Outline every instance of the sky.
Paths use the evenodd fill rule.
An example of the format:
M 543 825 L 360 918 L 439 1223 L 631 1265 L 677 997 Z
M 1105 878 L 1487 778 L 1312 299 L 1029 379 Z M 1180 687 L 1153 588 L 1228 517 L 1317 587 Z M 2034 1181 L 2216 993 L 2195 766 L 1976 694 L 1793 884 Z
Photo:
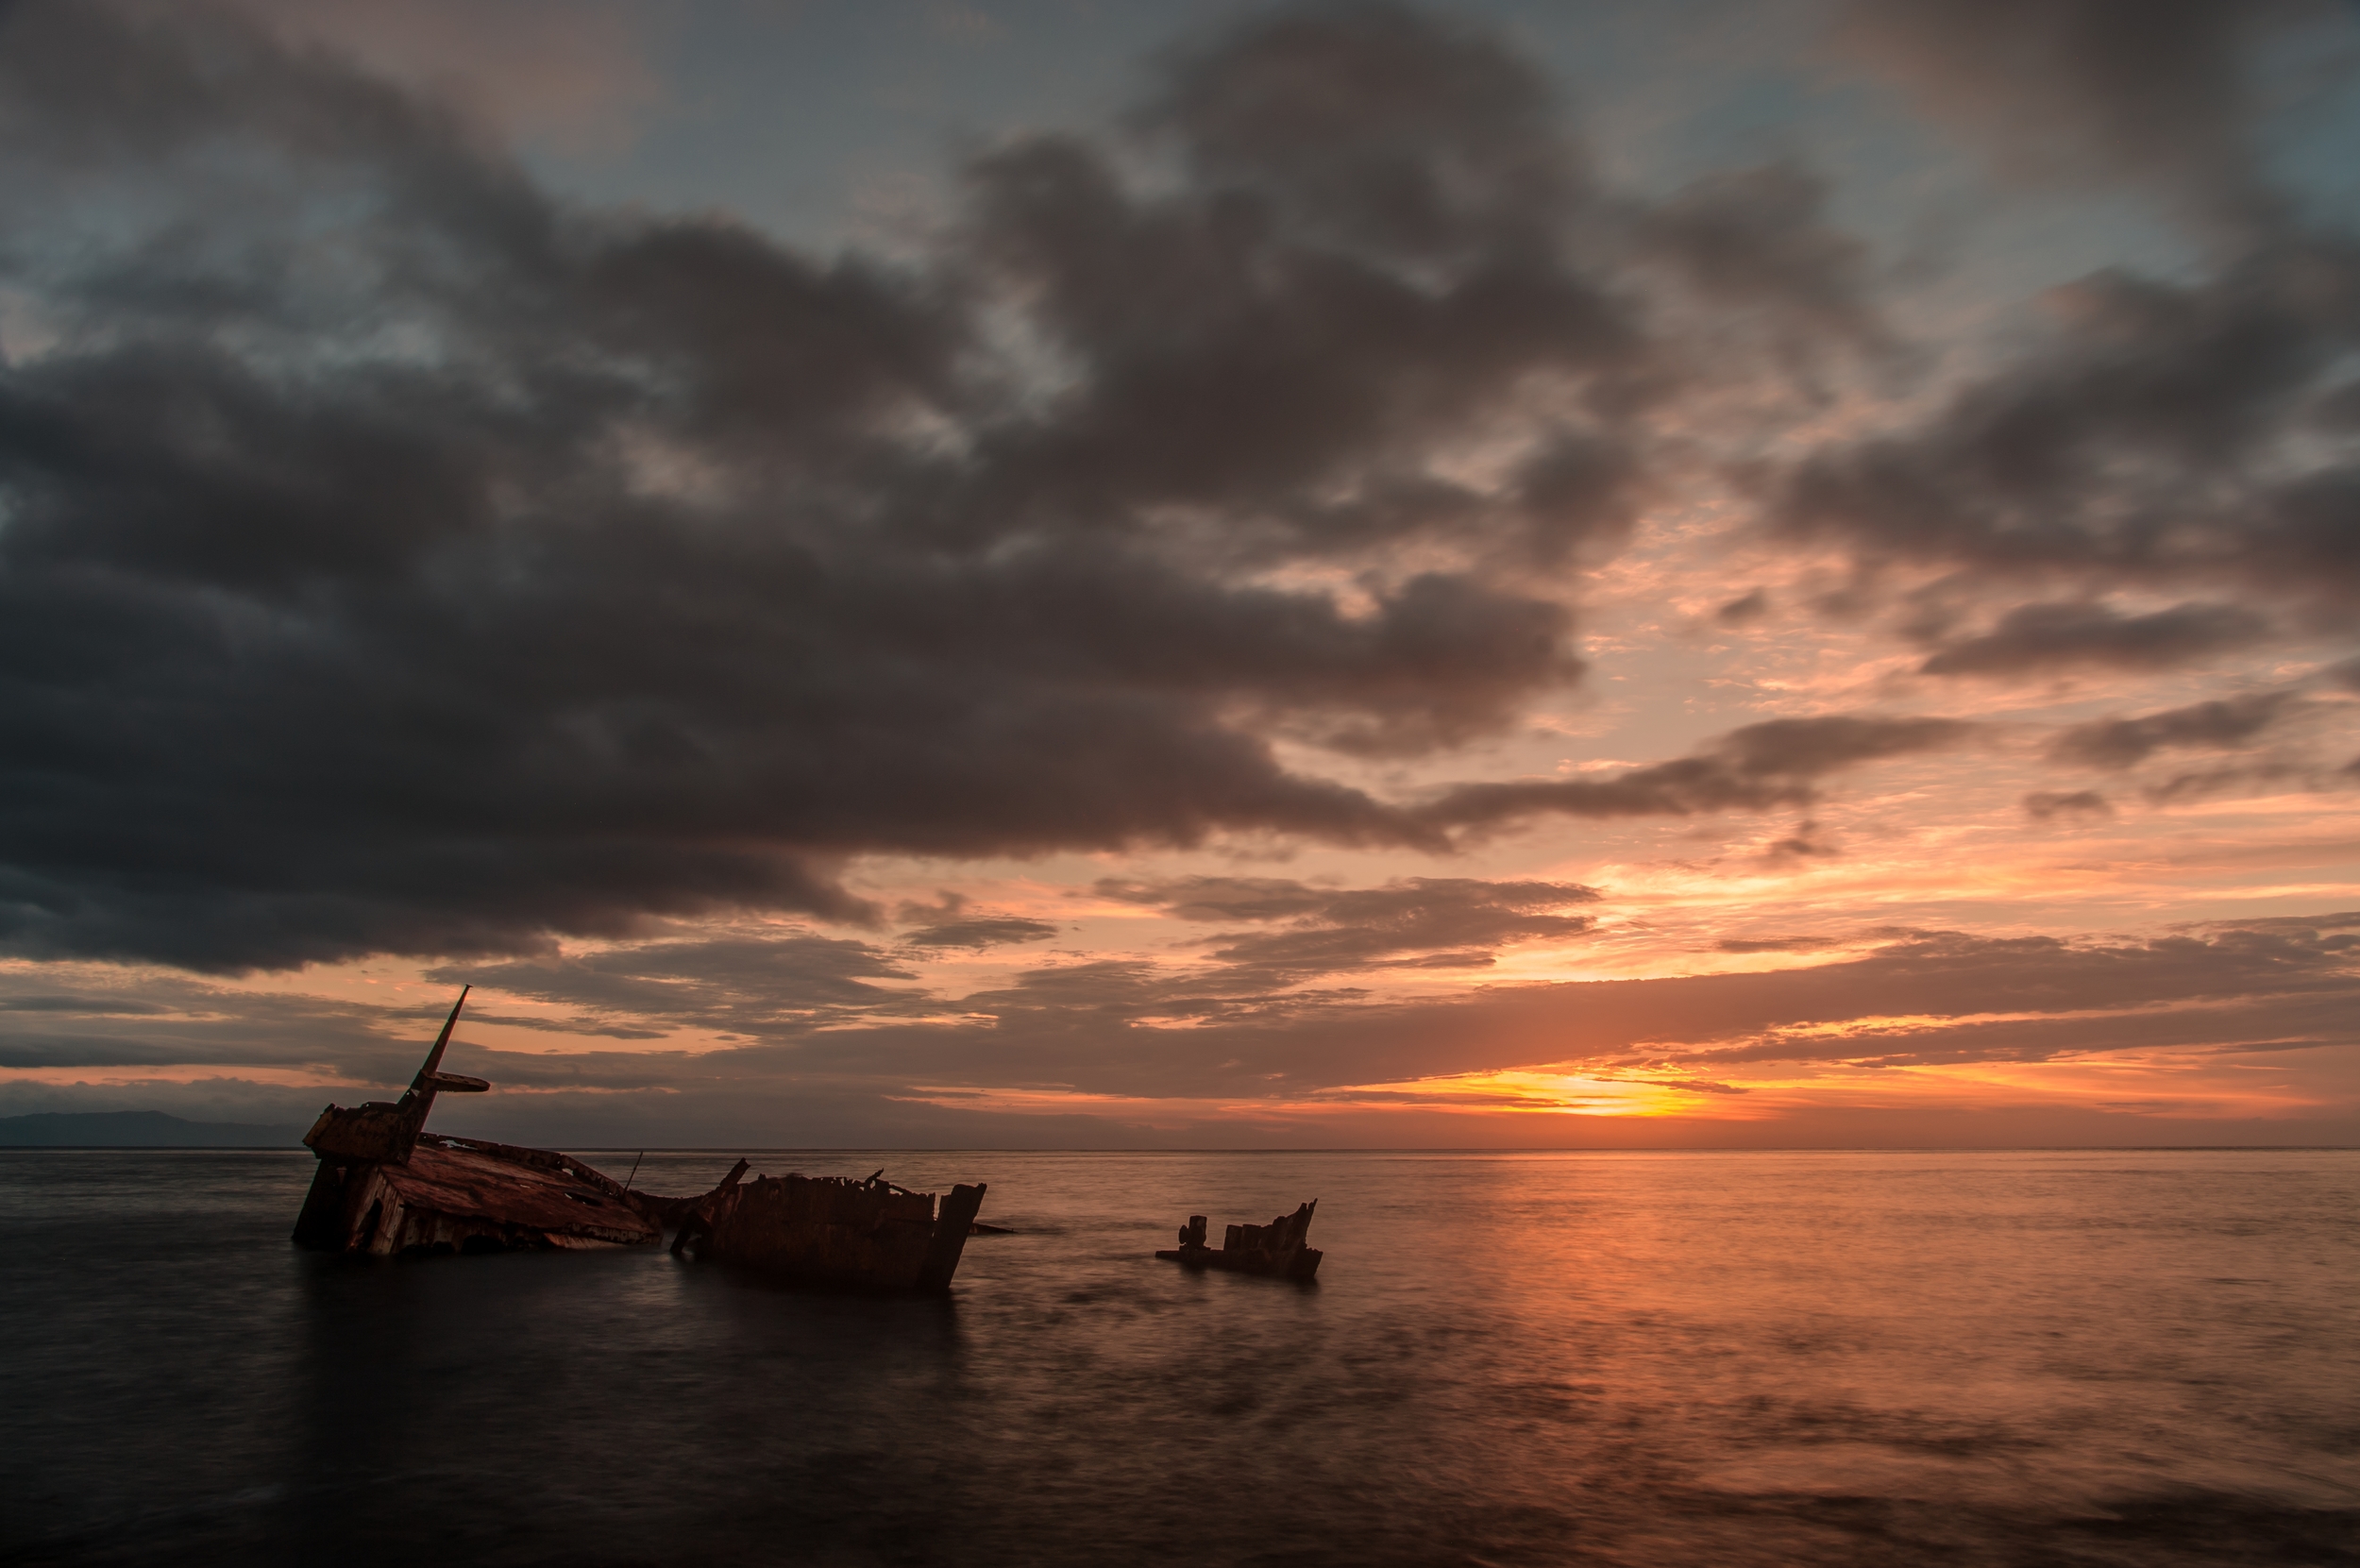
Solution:
M 497 1087 L 437 1104 L 438 1129 L 572 1147 L 1822 1147 L 2353 1143 L 2360 1121 L 2360 7 L 2322 0 L 1771 0 L 1612 6 L 781 0 L 19 0 L 0 4 L 0 1113 L 131 1109 L 279 1125 L 401 1087 L 462 985 L 475 987 L 447 1063 Z

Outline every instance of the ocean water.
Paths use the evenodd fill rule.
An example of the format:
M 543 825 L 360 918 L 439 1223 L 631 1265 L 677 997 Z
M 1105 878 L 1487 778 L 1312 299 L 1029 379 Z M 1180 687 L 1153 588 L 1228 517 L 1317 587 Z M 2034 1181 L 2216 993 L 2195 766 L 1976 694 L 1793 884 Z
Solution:
M 2360 1562 L 2360 1153 L 767 1155 L 755 1169 L 990 1183 L 983 1216 L 1019 1233 L 972 1240 L 950 1300 L 879 1300 L 782 1288 L 648 1252 L 366 1262 L 297 1253 L 285 1240 L 312 1165 L 302 1153 L 0 1153 L 0 1561 L 15 1563 L 985 1564 L 2336 1564 Z M 1152 1257 L 1188 1214 L 1261 1222 L 1312 1197 L 1325 1262 L 1314 1287 L 1192 1273 Z M 649 1155 L 641 1187 L 701 1190 L 733 1155 Z

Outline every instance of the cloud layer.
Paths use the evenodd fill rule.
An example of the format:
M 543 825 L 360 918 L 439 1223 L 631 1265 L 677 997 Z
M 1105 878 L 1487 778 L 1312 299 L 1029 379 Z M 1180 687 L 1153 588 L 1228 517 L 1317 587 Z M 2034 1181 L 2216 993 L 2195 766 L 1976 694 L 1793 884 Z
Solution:
M 1489 37 L 1388 8 L 1291 12 L 1177 56 L 1135 122 L 1172 179 L 1142 187 L 1110 145 L 1063 134 L 1020 137 L 972 160 L 960 217 L 922 265 L 803 257 L 726 219 L 587 211 L 552 198 L 451 111 L 213 13 L 22 6 L 0 17 L 0 178 L 12 212 L 0 264 L 22 307 L 0 378 L 0 662 L 12 744 L 0 830 L 0 928 L 16 950 L 238 968 L 392 952 L 517 952 L 554 933 L 623 934 L 649 917 L 754 906 L 873 919 L 836 881 L 848 856 L 1022 854 L 1264 834 L 1437 849 L 1453 827 L 1582 802 L 1388 801 L 1278 756 L 1280 739 L 1342 758 L 1412 758 L 1501 731 L 1534 695 L 1579 681 L 1571 598 L 1552 574 L 1622 543 L 1652 481 L 1648 421 L 1692 373 L 1632 268 L 1682 258 L 1702 294 L 1829 314 L 1854 261 L 1791 176 L 1682 197 L 1632 246 L 1627 212 L 1601 196 L 1542 76 Z M 1689 811 L 1796 796 L 1799 777 L 1738 757 L 1632 780 L 1616 810 Z
M 972 139 L 924 233 L 891 254 L 805 252 L 725 211 L 588 204 L 531 173 L 499 129 L 649 99 L 622 9 L 601 8 L 604 43 L 504 103 L 447 100 L 419 86 L 467 21 L 60 0 L 0 9 L 0 953 L 56 968 L 5 1005 L 5 1069 L 44 1074 L 217 1067 L 342 1082 L 406 1073 L 384 1010 L 355 999 L 236 1003 L 186 973 L 107 982 L 88 959 L 217 974 L 398 954 L 505 1000 L 486 1017 L 520 1094 L 793 1093 L 901 1106 L 1005 1093 L 1303 1104 L 1424 1103 L 1421 1084 L 1571 1061 L 1607 1080 L 1765 1095 L 1760 1063 L 1874 1075 L 2136 1050 L 2344 1049 L 2349 918 L 2110 938 L 2033 937 L 2043 877 L 2180 876 L 2154 819 L 2268 794 L 2324 824 L 2267 845 L 2188 848 L 2297 868 L 2304 908 L 2347 903 L 2333 871 L 2360 708 L 2360 242 L 2333 200 L 2298 194 L 2273 139 L 2279 109 L 2336 81 L 2339 13 L 2314 4 L 1829 2 L 1812 70 L 1867 71 L 1981 172 L 1977 201 L 2040 214 L 2065 192 L 2128 257 L 1958 328 L 1955 297 L 1892 255 L 1898 229 L 1797 150 L 1711 169 L 1593 150 L 1554 77 L 1505 32 L 1391 4 L 1281 5 L 1173 44 L 1104 124 Z M 1698 887 L 1776 880 L 1857 901 L 1669 935 Z M 1517 982 L 1653 939 L 1662 964 L 1817 966 L 1569 986 Z M 2005 912 L 2006 933 L 1952 932 L 1948 904 Z
M 458 1052 L 501 1089 L 475 1110 L 514 1127 L 703 1129 L 769 1142 L 825 1123 L 962 1147 L 1003 1136 L 1137 1142 L 1215 1132 L 1323 1139 L 1322 1117 L 1369 1132 L 1344 1114 L 1535 1106 L 1507 1070 L 1645 1087 L 1697 1115 L 1766 1114 L 1812 1103 L 1811 1085 L 1846 1090 L 1822 1104 L 1931 1104 L 1944 1072 L 1981 1090 L 1938 1103 L 2022 1111 L 2043 1098 L 1998 1074 L 2139 1060 L 2173 1097 L 2151 1104 L 2077 1101 L 2093 1113 L 2178 1117 L 2193 1127 L 2252 1114 L 2250 1089 L 2270 1087 L 2349 1136 L 2360 914 L 2252 920 L 2151 936 L 2070 940 L 1895 929 L 1851 933 L 1835 959 L 1811 968 L 1654 980 L 1500 986 L 1460 995 L 1375 1003 L 1347 986 L 1304 987 L 1306 976 L 1368 974 L 1434 944 L 1552 939 L 1593 901 L 1585 888 L 1525 885 L 1323 889 L 1273 878 L 1179 885 L 1106 890 L 1276 938 L 1261 949 L 1233 929 L 1173 963 L 1080 961 L 1031 969 L 1014 986 L 954 997 L 924 994 L 873 947 L 827 939 L 667 941 L 570 961 L 525 960 L 468 971 L 499 991 L 580 1011 L 564 1027 L 581 1035 L 602 1015 L 621 1021 L 599 1051 L 489 1049 L 470 1037 L 520 1020 L 490 1012 L 463 1031 Z M 150 980 L 129 990 L 59 976 L 44 992 L 7 984 L 0 1041 L 8 1065 L 130 1072 L 215 1061 L 245 1072 L 303 1068 L 373 1087 L 405 1080 L 435 1021 L 429 1007 L 392 1013 L 280 997 L 232 1021 L 203 1017 L 219 994 L 189 981 Z M 656 1042 L 633 1049 L 632 1024 L 729 1026 L 737 1042 L 694 1054 Z M 244 1115 L 292 1114 L 323 1092 L 302 1087 L 232 1097 Z M 1546 1138 L 1628 1137 L 1578 1118 Z M 1328 936 L 1364 923 L 1400 936 L 1329 946 Z M 1013 1099 L 1050 1119 L 1019 1133 L 1003 1109 Z M 1810 938 L 1723 945 L 1795 950 Z M 224 1093 L 201 1082 L 173 1103 Z

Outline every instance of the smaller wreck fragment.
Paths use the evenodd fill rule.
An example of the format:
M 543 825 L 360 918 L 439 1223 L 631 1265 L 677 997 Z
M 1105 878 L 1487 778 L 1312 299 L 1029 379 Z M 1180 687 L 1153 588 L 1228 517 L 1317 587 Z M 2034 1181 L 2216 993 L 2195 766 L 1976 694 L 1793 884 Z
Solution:
M 292 1239 L 310 1249 L 383 1256 L 403 1254 L 595 1248 L 652 1244 L 662 1238 L 649 1203 L 583 1162 L 558 1153 L 428 1134 L 423 1125 L 438 1093 L 487 1091 L 487 1081 L 439 1071 L 468 990 L 464 989 L 409 1089 L 398 1102 L 327 1107 L 304 1139 L 319 1160 Z
M 1178 1234 L 1179 1247 L 1157 1251 L 1156 1257 L 1201 1269 L 1213 1269 L 1308 1282 L 1314 1277 L 1323 1254 L 1307 1246 L 1307 1230 L 1317 1200 L 1301 1205 L 1291 1215 L 1281 1215 L 1267 1225 L 1227 1225 L 1222 1246 L 1217 1250 L 1206 1246 L 1206 1217 L 1193 1215 Z

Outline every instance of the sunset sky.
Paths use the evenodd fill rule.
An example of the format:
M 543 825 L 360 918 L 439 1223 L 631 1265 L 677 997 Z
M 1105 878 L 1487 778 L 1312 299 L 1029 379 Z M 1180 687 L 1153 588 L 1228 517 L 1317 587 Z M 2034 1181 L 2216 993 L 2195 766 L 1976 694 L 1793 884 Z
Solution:
M 279 1125 L 401 1087 L 462 984 L 477 987 L 447 1065 L 498 1087 L 437 1106 L 439 1129 L 582 1146 L 1242 1147 L 2303 1143 L 2360 1141 L 2360 8 L 2329 0 L 1779 0 L 1308 7 L 1159 0 L 247 0 L 214 7 L 17 0 L 0 31 L 0 1112 L 135 1109 Z

